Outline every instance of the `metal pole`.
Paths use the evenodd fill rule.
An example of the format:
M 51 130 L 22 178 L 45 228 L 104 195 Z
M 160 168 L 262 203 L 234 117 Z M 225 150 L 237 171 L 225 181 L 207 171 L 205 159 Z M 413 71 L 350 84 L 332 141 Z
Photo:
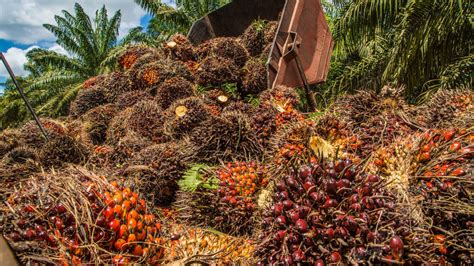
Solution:
M 49 141 L 49 139 L 48 135 L 40 121 L 31 105 L 30 104 L 27 98 L 16 79 L 16 78 L 11 68 L 2 52 L 0 52 L 0 57 L 12 80 L 16 88 L 20 94 L 28 109 L 31 114 L 36 122 L 45 139 Z

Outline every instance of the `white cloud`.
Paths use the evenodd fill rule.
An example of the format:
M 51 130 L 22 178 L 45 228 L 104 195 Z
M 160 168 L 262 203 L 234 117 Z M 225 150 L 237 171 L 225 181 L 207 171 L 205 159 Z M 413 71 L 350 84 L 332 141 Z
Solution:
M 46 23 L 55 24 L 54 15 L 61 15 L 61 10 L 66 10 L 73 15 L 74 3 L 77 2 L 83 7 L 88 15 L 92 18 L 95 16 L 95 11 L 105 5 L 108 11 L 109 18 L 120 8 L 122 15 L 122 23 L 119 31 L 121 35 L 125 34 L 130 29 L 140 24 L 140 19 L 146 12 L 132 0 L 79 0 L 75 1 L 65 0 L 0 0 L 0 39 L 5 39 L 24 44 L 33 44 L 39 41 L 47 40 L 54 41 L 54 36 L 48 31 L 41 26 Z
M 27 74 L 27 71 L 24 70 L 23 66 L 26 61 L 26 53 L 32 49 L 34 48 L 38 48 L 38 46 L 32 46 L 24 50 L 19 48 L 13 47 L 9 48 L 5 53 L 3 53 L 13 71 L 16 76 L 22 76 Z M 3 64 L 0 67 L 0 77 L 8 77 L 9 75 Z
M 55 43 L 54 45 L 49 48 L 48 49 L 48 50 L 56 52 L 60 54 L 67 55 L 69 55 L 67 51 L 61 46 Z

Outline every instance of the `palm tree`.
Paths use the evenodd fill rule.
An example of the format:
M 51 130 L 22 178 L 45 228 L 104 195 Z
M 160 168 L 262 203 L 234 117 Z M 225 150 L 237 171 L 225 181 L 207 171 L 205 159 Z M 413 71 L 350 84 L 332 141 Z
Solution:
M 62 11 L 62 16 L 55 16 L 56 25 L 47 24 L 43 26 L 57 37 L 57 43 L 67 51 L 68 55 L 60 54 L 56 52 L 38 48 L 30 51 L 27 55 L 28 62 L 25 67 L 35 79 L 25 90 L 37 93 L 34 103 L 38 108 L 38 112 L 43 115 L 56 116 L 66 114 L 69 104 L 75 97 L 83 81 L 91 77 L 110 71 L 113 65 L 105 63 L 109 54 L 117 44 L 118 31 L 122 14 L 118 11 L 109 19 L 105 6 L 96 11 L 96 18 L 92 21 L 77 2 L 74 7 L 75 14 L 73 15 L 66 11 Z
M 1 84 L 4 88 L 3 94 L 0 94 L 0 129 L 5 129 L 3 128 L 18 126 L 28 118 L 30 117 L 27 108 L 20 95 L 16 89 L 11 79 L 7 79 L 6 82 Z M 17 77 L 17 80 L 20 86 L 23 87 L 28 86 L 30 79 L 28 78 Z M 31 97 L 31 93 L 24 92 Z
M 135 2 L 153 15 L 148 27 L 148 32 L 155 36 L 159 36 L 161 40 L 166 39 L 171 35 L 175 33 L 181 33 L 185 34 L 189 29 L 194 21 L 224 5 L 230 2 L 230 0 L 179 0 L 173 1 L 175 7 L 169 4 L 164 3 L 160 0 L 135 0 Z
M 472 15 L 473 7 L 469 1 L 459 0 L 360 0 L 356 1 L 342 0 L 333 0 L 334 5 L 340 10 L 334 30 L 336 42 L 335 56 L 340 61 L 345 61 L 345 67 L 335 83 L 335 88 L 341 90 L 349 90 L 359 88 L 367 84 L 375 88 L 380 88 L 380 84 L 389 83 L 406 87 L 407 96 L 412 99 L 416 99 L 422 94 L 431 92 L 439 88 L 452 88 L 462 86 L 470 86 L 472 79 L 471 75 L 474 63 L 472 54 L 470 49 L 473 43 L 472 28 L 470 21 Z

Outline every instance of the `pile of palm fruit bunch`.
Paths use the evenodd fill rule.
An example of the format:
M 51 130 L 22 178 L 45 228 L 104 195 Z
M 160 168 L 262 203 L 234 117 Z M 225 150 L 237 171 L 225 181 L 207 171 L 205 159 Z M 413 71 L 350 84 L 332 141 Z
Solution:
M 472 173 L 474 98 L 472 90 L 439 91 L 422 105 L 410 105 L 403 99 L 403 90 L 387 86 L 376 92 L 364 90 L 341 96 L 324 110 L 313 113 L 302 112 L 304 101 L 296 89 L 283 86 L 267 87 L 266 64 L 277 26 L 276 22 L 256 21 L 238 38 L 220 37 L 195 46 L 183 35 L 177 34 L 157 47 L 135 44 L 128 46 L 117 59 L 117 68 L 114 72 L 87 79 L 71 105 L 68 116 L 55 119 L 40 118 L 47 139 L 32 120 L 19 128 L 3 130 L 0 135 L 0 231 L 23 263 L 66 264 L 137 264 L 279 265 L 372 264 L 473 263 L 472 250 L 474 223 Z

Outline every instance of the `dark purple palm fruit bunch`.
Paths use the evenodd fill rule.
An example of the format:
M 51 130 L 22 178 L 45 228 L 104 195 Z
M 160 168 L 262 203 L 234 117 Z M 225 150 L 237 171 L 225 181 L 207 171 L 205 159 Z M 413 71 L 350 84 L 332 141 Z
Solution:
M 359 166 L 355 165 L 348 159 L 341 159 L 334 161 L 319 161 L 312 159 L 310 163 L 297 166 L 287 172 L 275 185 L 276 190 L 273 199 L 273 205 L 264 212 L 261 225 L 261 240 L 256 252 L 260 265 L 292 265 L 296 264 L 311 265 L 323 265 L 333 263 L 351 264 L 364 263 L 400 263 L 407 259 L 406 237 L 410 232 L 403 219 L 396 214 L 395 207 L 395 199 L 387 192 L 383 190 L 383 183 L 378 176 L 364 174 Z

